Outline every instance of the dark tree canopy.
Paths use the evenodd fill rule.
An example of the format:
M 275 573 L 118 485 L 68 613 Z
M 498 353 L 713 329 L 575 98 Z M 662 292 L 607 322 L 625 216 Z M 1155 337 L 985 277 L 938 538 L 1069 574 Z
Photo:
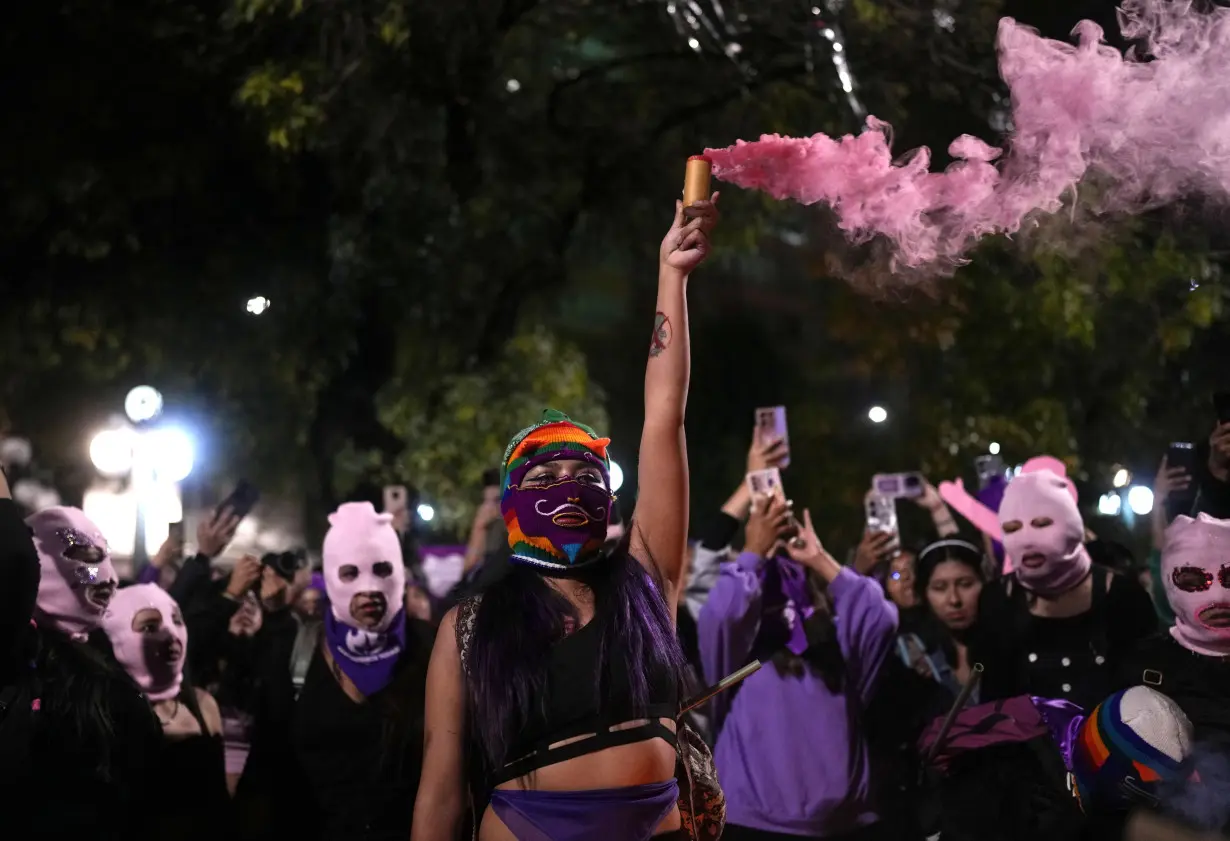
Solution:
M 0 402 L 10 427 L 34 438 L 41 458 L 82 484 L 87 436 L 130 385 L 149 380 L 202 432 L 216 474 L 244 474 L 303 495 L 314 518 L 363 482 L 412 481 L 454 526 L 467 518 L 481 471 L 495 462 L 505 439 L 550 404 L 610 429 L 619 460 L 633 466 L 657 249 L 689 153 L 767 133 L 855 132 L 862 119 L 840 82 L 826 28 L 838 30 L 859 105 L 894 124 L 899 148 L 939 146 L 965 130 L 994 141 L 1006 106 L 993 61 L 995 23 L 1006 11 L 1061 38 L 1082 15 L 1108 19 L 1109 4 L 1002 4 L 993 0 L 938 0 L 933 5 L 861 0 L 817 6 L 779 0 L 725 5 L 727 29 L 710 31 L 664 2 L 628 0 L 360 0 L 235 0 L 170 4 L 67 1 L 20 4 L 2 36 L 9 126 L 0 155 L 3 203 Z M 822 212 L 727 190 L 717 256 L 691 285 L 694 375 L 688 420 L 696 516 L 719 503 L 741 477 L 753 406 L 787 403 L 796 455 L 788 490 L 836 535 L 852 536 L 869 474 L 924 465 L 938 480 L 963 471 L 991 440 L 1017 461 L 1044 450 L 1069 459 L 1096 494 L 1116 461 L 1145 472 L 1168 438 L 1208 435 L 1207 396 L 1223 373 L 1227 344 L 1219 223 L 1208 208 L 1187 207 L 1136 220 L 1049 219 L 1013 242 L 986 242 L 963 269 L 928 293 L 861 295 L 833 274 L 838 244 Z M 891 423 L 875 429 L 862 420 L 872 402 L 890 407 Z M 273 304 L 256 318 L 243 303 L 258 294 Z

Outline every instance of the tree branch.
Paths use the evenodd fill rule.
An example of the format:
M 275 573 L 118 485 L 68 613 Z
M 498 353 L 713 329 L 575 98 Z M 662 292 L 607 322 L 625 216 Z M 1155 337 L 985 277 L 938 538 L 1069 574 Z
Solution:
M 758 76 L 755 80 L 711 97 L 691 106 L 685 107 L 659 122 L 649 134 L 647 145 L 656 144 L 664 134 L 705 114 L 720 109 L 735 100 L 769 84 L 797 77 L 805 72 L 805 65 L 795 64 Z
M 616 70 L 657 61 L 691 59 L 693 55 L 677 50 L 648 53 L 611 60 L 589 67 L 572 77 L 556 83 L 548 94 L 546 108 L 546 116 L 549 127 L 561 134 L 568 135 L 573 133 L 561 124 L 558 119 L 561 98 L 568 90 L 577 85 Z

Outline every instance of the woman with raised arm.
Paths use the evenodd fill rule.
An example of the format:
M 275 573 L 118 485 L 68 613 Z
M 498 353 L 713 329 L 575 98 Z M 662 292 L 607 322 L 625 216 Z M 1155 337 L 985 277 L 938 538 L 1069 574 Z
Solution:
M 478 838 L 483 841 L 576 841 L 598 838 L 622 841 L 684 839 L 676 777 L 676 723 L 683 659 L 673 626 L 687 559 L 688 489 L 684 420 L 690 366 L 686 298 L 688 275 L 707 257 L 709 232 L 717 220 L 715 201 L 676 207 L 675 220 L 661 247 L 657 306 L 645 379 L 645 419 L 639 455 L 639 500 L 630 530 L 613 551 L 603 551 L 611 507 L 608 440 L 559 412 L 547 411 L 541 422 L 517 434 L 505 452 L 501 480 L 501 507 L 512 552 L 510 572 L 479 596 L 466 600 L 443 617 L 428 671 L 424 760 L 411 841 L 454 841 L 462 826 L 468 778 L 478 781 Z M 470 746 L 477 768 L 465 768 Z

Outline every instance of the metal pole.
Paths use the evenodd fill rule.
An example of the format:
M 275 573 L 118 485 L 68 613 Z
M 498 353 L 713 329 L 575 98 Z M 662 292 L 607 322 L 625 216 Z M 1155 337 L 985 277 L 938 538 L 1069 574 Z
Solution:
M 929 765 L 938 754 L 945 742 L 958 714 L 965 706 L 978 683 L 984 670 L 982 663 L 974 663 L 969 677 L 948 713 L 926 757 L 926 761 Z

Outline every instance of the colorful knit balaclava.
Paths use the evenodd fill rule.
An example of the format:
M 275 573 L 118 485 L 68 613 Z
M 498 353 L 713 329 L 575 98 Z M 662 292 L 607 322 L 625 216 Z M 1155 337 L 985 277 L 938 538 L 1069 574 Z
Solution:
M 1011 481 L 1005 490 L 998 517 L 1004 532 L 1002 540 L 1008 555 L 1014 560 L 1016 576 L 1023 587 L 1044 597 L 1062 594 L 1079 583 L 1090 573 L 1091 561 L 1084 545 L 1084 526 L 1069 480 L 1049 470 L 1041 470 L 1031 473 L 1023 473 Z
M 1161 785 L 1190 776 L 1185 761 L 1191 753 L 1192 727 L 1186 716 L 1172 699 L 1148 687 L 1136 686 L 1113 695 L 1097 707 L 1082 723 L 1072 748 L 1071 769 L 1077 795 L 1086 814 L 1113 811 L 1124 811 L 1137 806 L 1157 803 Z
M 521 431 L 512 439 L 505 453 L 501 479 L 502 494 L 501 509 L 507 527 L 513 562 L 531 566 L 548 575 L 564 575 L 602 559 L 613 497 L 610 492 L 608 438 L 601 438 L 591 429 L 554 410 L 546 410 L 540 423 Z M 561 460 L 581 461 L 594 465 L 601 473 L 601 482 L 583 477 L 552 478 L 543 483 L 520 486 L 531 469 L 541 464 Z
M 134 680 L 151 701 L 167 700 L 176 697 L 181 689 L 188 636 L 178 605 L 172 597 L 155 584 L 140 584 L 121 588 L 113 597 L 103 620 L 103 627 L 111 642 L 116 660 Z M 134 630 L 134 619 L 144 610 L 156 611 L 159 619 L 139 622 Z
M 39 511 L 27 518 L 39 559 L 41 575 L 35 612 L 35 621 L 82 641 L 100 625 L 118 581 L 107 544 L 100 530 L 77 508 L 56 506 Z
M 1167 530 L 1162 560 L 1162 574 L 1166 595 L 1177 619 L 1170 633 L 1181 645 L 1198 654 L 1221 657 L 1230 656 L 1230 521 L 1219 520 L 1202 513 L 1195 519 L 1185 516 L 1178 516 Z

